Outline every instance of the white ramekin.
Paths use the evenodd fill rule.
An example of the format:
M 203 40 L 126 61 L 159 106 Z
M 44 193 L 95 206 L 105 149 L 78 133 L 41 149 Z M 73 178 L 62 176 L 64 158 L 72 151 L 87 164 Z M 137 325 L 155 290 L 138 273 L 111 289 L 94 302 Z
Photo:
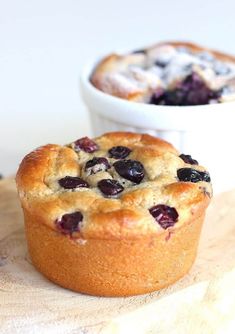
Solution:
M 197 106 L 187 106 L 183 107 L 175 106 L 159 106 L 140 103 L 132 102 L 106 94 L 94 87 L 90 81 L 90 75 L 97 62 L 92 62 L 84 68 L 81 77 L 81 90 L 84 101 L 90 113 L 92 126 L 95 136 L 111 131 L 127 131 L 143 133 L 147 133 L 164 139 L 170 142 L 174 145 L 183 153 L 190 154 L 209 170 L 216 193 L 230 189 L 235 187 L 235 102 Z

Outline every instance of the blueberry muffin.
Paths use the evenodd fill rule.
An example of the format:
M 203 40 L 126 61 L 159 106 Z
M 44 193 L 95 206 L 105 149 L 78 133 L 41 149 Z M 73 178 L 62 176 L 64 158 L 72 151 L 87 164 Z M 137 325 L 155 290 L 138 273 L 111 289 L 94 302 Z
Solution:
M 24 213 L 26 234 L 29 252 L 35 267 L 49 279 L 63 287 L 87 294 L 103 296 L 126 296 L 146 293 L 157 290 L 172 284 L 187 273 L 195 260 L 200 233 L 206 209 L 212 195 L 212 191 L 209 173 L 189 155 L 181 154 L 169 143 L 146 134 L 140 134 L 120 132 L 111 132 L 94 139 L 81 138 L 66 146 L 48 145 L 39 148 L 26 156 L 20 165 L 16 178 L 19 195 Z
M 122 55 L 116 54 L 111 54 L 100 62 L 96 67 L 91 77 L 91 81 L 94 86 L 106 93 L 128 100 L 159 105 L 173 105 L 177 106 L 200 105 L 225 102 L 235 100 L 235 57 L 231 56 L 190 43 L 170 42 L 168 43 L 161 43 L 149 48 Z

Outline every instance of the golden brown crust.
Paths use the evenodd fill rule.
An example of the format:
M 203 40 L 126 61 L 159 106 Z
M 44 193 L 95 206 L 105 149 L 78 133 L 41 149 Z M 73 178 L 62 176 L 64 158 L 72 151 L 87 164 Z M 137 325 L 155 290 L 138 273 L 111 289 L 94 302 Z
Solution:
M 163 151 L 163 150 L 175 153 L 179 152 L 173 147 L 173 145 L 168 142 L 156 137 L 154 137 L 148 134 L 140 134 L 129 132 L 109 132 L 98 138 L 96 138 L 96 141 L 103 147 L 101 148 L 107 149 L 111 148 L 113 146 L 120 145 L 127 146 L 131 148 L 138 146 L 139 149 L 144 148 L 145 149 L 149 147 L 153 147 L 159 150 Z
M 48 188 L 46 181 L 46 176 L 52 176 L 56 174 L 56 177 L 58 177 L 64 173 L 67 175 L 66 173 L 75 174 L 79 173 L 79 165 L 77 162 L 77 156 L 75 152 L 67 147 L 63 147 L 58 145 L 49 144 L 39 148 L 27 155 L 22 161 L 16 177 L 16 180 L 19 190 L 30 194 L 35 191 L 36 196 L 46 192 L 51 193 Z
M 30 254 L 34 264 L 46 277 L 64 287 L 80 292 L 105 296 L 125 296 L 150 292 L 169 285 L 187 273 L 195 258 L 201 227 L 207 206 L 209 205 L 211 193 L 211 185 L 207 182 L 190 183 L 177 181 L 177 168 L 192 167 L 181 159 L 177 150 L 170 144 L 160 139 L 147 135 L 119 132 L 105 134 L 94 139 L 99 148 L 95 153 L 75 152 L 72 145 L 65 147 L 57 145 L 47 145 L 36 150 L 26 156 L 21 163 L 16 178 L 17 186 L 25 217 L 26 235 Z M 107 156 L 108 149 L 122 144 L 133 150 L 127 158 L 139 160 L 144 166 L 146 175 L 142 182 L 137 185 L 128 183 L 118 198 L 105 198 L 96 186 L 97 179 L 94 179 L 93 187 L 80 189 L 75 191 L 63 189 L 58 185 L 58 180 L 66 176 L 85 176 L 84 164 L 94 156 Z M 175 225 L 164 229 L 158 224 L 148 210 L 156 204 L 163 204 L 176 208 L 179 218 Z M 68 234 L 64 234 L 55 223 L 65 214 L 78 211 L 83 212 L 83 220 L 79 231 Z M 119 176 L 115 174 L 112 167 L 106 174 L 121 181 Z M 192 166 L 200 171 L 205 169 L 201 166 Z M 102 171 L 92 176 L 104 175 Z M 108 157 L 110 164 L 115 161 Z
M 120 77 L 115 77 L 110 80 L 109 75 L 106 75 L 108 73 L 112 73 L 118 69 L 121 70 L 125 68 L 130 63 L 142 63 L 143 59 L 142 55 L 133 55 L 127 56 L 124 60 L 123 56 L 116 54 L 111 54 L 103 59 L 98 65 L 95 72 L 92 75 L 91 80 L 94 86 L 98 88 L 103 86 L 105 91 L 115 96 L 125 98 L 129 100 L 137 100 L 142 94 L 142 88 L 137 89 L 129 83 L 122 77 L 122 82 L 123 86 L 118 84 Z M 126 86 L 127 84 L 127 90 Z

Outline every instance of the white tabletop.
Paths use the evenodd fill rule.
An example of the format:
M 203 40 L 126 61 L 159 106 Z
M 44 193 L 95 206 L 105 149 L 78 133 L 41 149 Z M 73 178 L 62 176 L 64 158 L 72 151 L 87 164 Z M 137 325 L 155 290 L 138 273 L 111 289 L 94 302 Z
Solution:
M 227 0 L 216 2 L 212 0 L 185 1 L 174 1 L 168 0 L 162 1 L 150 0 L 141 2 L 122 0 L 117 1 L 103 0 L 95 1 L 69 0 L 65 1 L 45 0 L 40 1 L 20 0 L 0 1 L 0 110 L 1 120 L 0 143 L 0 173 L 7 175 L 14 173 L 21 158 L 29 151 L 38 146 L 49 142 L 56 143 L 62 143 L 71 141 L 83 135 L 91 135 L 88 115 L 79 95 L 79 72 L 88 59 L 113 50 L 123 48 L 136 48 L 153 43 L 156 41 L 173 39 L 190 40 L 235 54 L 235 44 L 231 42 L 235 32 L 235 23 L 234 19 L 235 5 L 234 0 Z

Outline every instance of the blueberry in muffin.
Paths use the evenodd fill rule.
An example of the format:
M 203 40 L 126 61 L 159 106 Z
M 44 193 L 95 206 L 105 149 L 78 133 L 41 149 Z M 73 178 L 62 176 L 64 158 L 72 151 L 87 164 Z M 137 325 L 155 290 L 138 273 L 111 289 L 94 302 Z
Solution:
M 158 290 L 171 284 L 186 274 L 195 260 L 200 233 L 206 209 L 212 195 L 211 181 L 208 171 L 188 154 L 180 154 L 170 143 L 146 134 L 112 132 L 93 139 L 83 137 L 66 146 L 54 145 L 47 145 L 37 149 L 26 156 L 21 163 L 16 178 L 19 195 L 24 213 L 27 242 L 32 261 L 36 268 L 49 279 L 61 286 L 78 292 L 102 296 L 124 296 L 140 294 Z

